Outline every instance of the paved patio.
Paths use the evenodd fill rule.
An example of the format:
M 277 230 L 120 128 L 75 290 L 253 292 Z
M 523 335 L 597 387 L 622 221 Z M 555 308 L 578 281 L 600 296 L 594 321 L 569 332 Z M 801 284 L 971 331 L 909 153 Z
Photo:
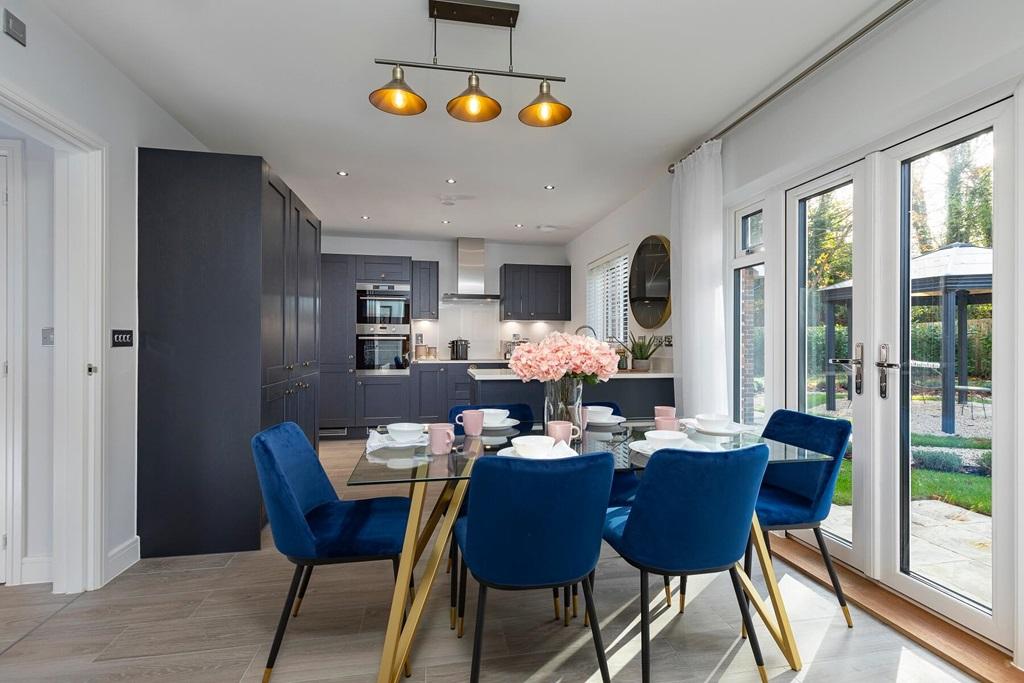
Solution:
M 982 604 L 990 606 L 992 601 L 992 521 L 990 517 L 936 500 L 911 501 L 911 567 L 913 572 L 945 586 Z M 830 532 L 848 540 L 852 535 L 852 506 L 833 506 L 830 516 L 821 526 Z

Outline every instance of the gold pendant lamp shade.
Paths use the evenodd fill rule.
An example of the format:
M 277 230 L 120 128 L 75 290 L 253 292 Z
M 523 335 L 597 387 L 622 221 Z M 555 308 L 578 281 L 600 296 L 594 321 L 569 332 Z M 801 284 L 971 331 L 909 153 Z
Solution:
M 569 107 L 559 101 L 550 94 L 550 84 L 547 80 L 543 80 L 540 85 L 538 96 L 518 113 L 518 117 L 521 122 L 527 125 L 537 127 L 546 127 L 555 126 L 563 123 L 571 117 L 572 111 Z
M 486 94 L 479 86 L 479 76 L 475 73 L 471 73 L 468 79 L 468 88 L 447 103 L 447 112 L 454 118 L 467 122 L 482 122 L 489 121 L 497 117 L 501 112 L 501 106 L 499 102 Z
M 404 71 L 401 66 L 395 65 L 392 70 L 392 80 L 369 95 L 369 100 L 374 107 L 387 113 L 402 116 L 410 116 L 422 113 L 427 107 L 426 101 L 409 87 L 404 78 Z

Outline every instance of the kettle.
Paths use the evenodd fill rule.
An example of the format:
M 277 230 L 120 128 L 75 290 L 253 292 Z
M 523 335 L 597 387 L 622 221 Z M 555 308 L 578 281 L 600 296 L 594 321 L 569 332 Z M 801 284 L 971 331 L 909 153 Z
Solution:
M 448 344 L 450 351 L 450 360 L 468 360 L 468 354 L 470 342 L 466 339 L 459 338 L 452 340 Z

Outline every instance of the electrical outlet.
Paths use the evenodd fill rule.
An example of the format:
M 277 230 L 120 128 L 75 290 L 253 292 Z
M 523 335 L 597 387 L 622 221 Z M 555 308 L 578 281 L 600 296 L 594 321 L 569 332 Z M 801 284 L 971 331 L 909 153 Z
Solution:
M 673 339 L 672 335 L 665 335 L 664 338 L 664 346 L 667 347 L 671 348 L 673 345 Z

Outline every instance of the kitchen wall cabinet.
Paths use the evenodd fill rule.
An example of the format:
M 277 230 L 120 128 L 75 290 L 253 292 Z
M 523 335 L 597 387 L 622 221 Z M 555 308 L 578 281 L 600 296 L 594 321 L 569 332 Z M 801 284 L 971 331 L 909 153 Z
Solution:
M 410 376 L 385 375 L 356 376 L 355 400 L 357 425 L 373 427 L 391 422 L 409 421 L 409 410 Z
M 435 261 L 412 261 L 412 281 L 411 292 L 412 296 L 411 319 L 439 319 L 439 263 Z
M 447 420 L 448 405 L 447 398 L 448 386 L 449 364 L 417 362 L 413 364 L 411 373 L 412 381 L 410 414 L 413 421 L 426 423 L 437 422 L 443 422 Z
M 521 320 L 566 321 L 571 319 L 571 266 L 512 264 L 506 264 L 501 267 L 500 275 L 501 287 L 501 314 L 503 320 Z
M 356 270 L 356 257 L 351 255 L 324 254 L 320 257 L 322 302 L 321 307 L 321 338 L 320 359 L 321 375 L 320 426 L 324 429 L 338 429 L 352 427 L 356 425 L 355 398 L 355 352 L 356 302 L 355 298 Z
M 411 282 L 412 262 L 411 257 L 395 256 L 384 256 L 360 255 L 356 257 L 356 277 L 358 282 L 373 282 L 406 283 Z
M 262 500 L 250 447 L 250 439 L 259 429 L 290 419 L 300 423 L 313 444 L 317 443 L 317 388 L 319 384 L 320 221 L 260 157 L 141 148 L 138 153 L 138 493 L 137 524 L 143 557 L 256 550 L 260 548 Z

